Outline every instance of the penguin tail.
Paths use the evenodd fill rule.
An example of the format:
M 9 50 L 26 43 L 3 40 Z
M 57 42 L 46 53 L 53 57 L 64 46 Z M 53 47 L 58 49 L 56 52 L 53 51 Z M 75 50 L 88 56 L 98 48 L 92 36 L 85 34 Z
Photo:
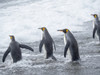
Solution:
M 52 59 L 56 61 L 58 60 L 52 55 Z

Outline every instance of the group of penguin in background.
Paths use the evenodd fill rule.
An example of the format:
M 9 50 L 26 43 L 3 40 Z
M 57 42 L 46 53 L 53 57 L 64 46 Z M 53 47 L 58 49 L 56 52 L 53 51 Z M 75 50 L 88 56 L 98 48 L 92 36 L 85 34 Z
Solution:
M 64 41 L 65 45 L 64 52 L 64 57 L 66 57 L 66 53 L 68 53 L 68 51 L 69 51 L 71 58 L 72 61 L 76 61 L 80 60 L 80 58 L 78 44 L 75 38 L 72 33 L 71 33 L 69 29 L 64 29 L 60 30 L 57 31 L 60 31 L 64 33 Z M 29 51 L 34 51 L 32 48 L 26 45 L 18 43 L 15 39 L 16 38 L 12 35 L 10 35 L 10 37 L 11 41 L 9 46 L 5 53 L 4 54 L 2 60 L 2 62 L 5 62 L 5 60 L 8 54 L 11 53 L 11 56 L 13 60 L 13 63 L 15 63 L 20 60 L 22 59 L 22 55 L 20 47 L 21 48 L 25 48 L 31 50 Z M 53 54 L 53 49 L 57 50 L 56 49 L 56 47 L 54 42 L 48 31 L 46 27 L 43 27 L 38 29 L 41 29 L 43 32 L 43 36 L 41 41 L 39 45 L 39 52 L 40 52 L 42 51 L 42 47 L 44 47 L 45 53 L 45 58 L 47 59 L 51 57 L 53 60 L 57 60 Z M 95 32 L 96 34 L 96 31 L 99 38 L 99 42 L 100 40 L 100 22 L 97 14 L 92 14 L 92 15 L 94 18 L 93 26 L 94 24 L 93 33 L 93 38 L 95 38 Z

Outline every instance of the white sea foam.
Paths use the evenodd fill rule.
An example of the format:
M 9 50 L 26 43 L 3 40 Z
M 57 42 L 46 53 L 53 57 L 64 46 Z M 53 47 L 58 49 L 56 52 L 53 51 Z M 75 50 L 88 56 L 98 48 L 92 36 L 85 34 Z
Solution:
M 82 23 L 93 19 L 90 14 L 95 13 L 99 14 L 100 13 L 99 9 L 100 11 L 99 3 L 100 5 L 100 0 L 41 0 L 36 2 L 28 3 L 27 4 L 27 0 L 25 0 L 26 2 L 25 6 L 23 3 L 19 5 L 15 5 L 14 1 L 12 2 L 6 3 L 3 5 L 4 4 L 0 4 L 0 7 L 2 6 L 4 7 L 8 4 L 9 6 L 7 7 L 5 8 L 0 8 L 0 41 L 0 47 L 7 47 L 10 41 L 8 35 L 12 34 L 15 35 L 16 39 L 20 42 L 30 42 L 42 39 L 40 38 L 41 34 L 41 30 L 36 29 L 44 26 L 48 28 L 49 31 L 52 36 L 56 36 L 62 33 L 60 33 L 55 30 L 63 28 L 68 28 L 73 31 L 83 30 L 76 26 L 77 25 L 83 24 Z M 17 4 L 20 3 L 21 0 L 18 0 L 17 3 Z M 14 5 L 13 6 L 10 6 L 12 4 Z

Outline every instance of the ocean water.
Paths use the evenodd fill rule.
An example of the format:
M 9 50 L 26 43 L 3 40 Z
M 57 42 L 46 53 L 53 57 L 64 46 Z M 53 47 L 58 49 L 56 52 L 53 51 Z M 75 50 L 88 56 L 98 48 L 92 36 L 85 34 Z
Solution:
M 41 35 L 41 31 L 37 29 L 40 27 L 44 27 L 43 26 L 47 27 L 47 28 L 49 32 L 53 37 L 62 34 L 56 31 L 59 29 L 62 29 L 67 28 L 71 30 L 72 31 L 78 31 L 83 30 L 78 26 L 75 25 L 82 25 L 83 23 L 84 22 L 89 21 L 93 19 L 90 14 L 96 13 L 98 14 L 100 13 L 99 9 L 100 10 L 99 6 L 100 2 L 99 0 L 76 0 L 78 1 L 72 0 L 0 0 L 0 42 L 0 48 L 3 47 L 7 47 L 10 41 L 8 36 L 12 34 L 15 35 L 16 39 L 21 42 L 32 42 L 40 40 Z
M 0 75 L 55 75 L 99 75 L 100 73 L 100 45 L 97 38 L 93 39 L 92 36 L 93 27 L 92 24 L 93 17 L 90 15 L 94 13 L 100 14 L 100 10 L 99 6 L 100 2 L 99 0 L 0 0 Z M 64 48 L 63 33 L 57 32 L 58 29 L 65 29 L 63 28 L 68 28 L 73 34 L 78 42 L 80 55 L 81 59 L 80 63 L 72 63 L 68 57 L 64 58 L 63 51 L 64 53 Z M 9 53 L 4 64 L 2 61 L 2 57 L 4 53 L 9 45 L 10 41 L 9 35 L 11 35 L 11 34 L 15 35 L 16 40 L 20 43 L 23 43 L 30 46 L 30 47 L 34 48 L 34 52 L 32 52 L 26 49 L 22 49 L 22 53 L 23 59 L 20 61 L 16 63 L 12 63 L 12 60 Z M 48 30 L 55 42 L 57 50 L 55 52 L 54 50 L 54 55 L 57 59 L 57 61 L 53 61 L 52 59 L 44 59 L 44 57 L 43 52 L 39 54 L 39 49 L 38 49 L 42 34 L 41 35 L 42 31 L 37 29 L 46 26 Z
M 82 25 L 85 25 L 80 27 L 84 27 L 84 30 L 80 31 L 74 31 L 72 32 L 74 35 L 77 41 L 79 46 L 79 50 L 80 56 L 81 59 L 79 63 L 72 63 L 68 57 L 64 58 L 63 51 L 64 53 L 64 48 L 63 35 L 59 35 L 59 37 L 53 37 L 56 45 L 56 51 L 54 51 L 54 55 L 57 59 L 57 61 L 53 61 L 52 59 L 44 59 L 44 55 L 42 50 L 42 53 L 39 53 L 38 44 L 39 46 L 40 41 L 25 43 L 26 44 L 33 48 L 34 48 L 34 52 L 32 52 L 26 49 L 20 49 L 22 50 L 22 54 L 23 58 L 22 60 L 16 63 L 12 63 L 12 58 L 11 60 L 10 53 L 7 57 L 5 62 L 4 63 L 1 61 L 2 59 L 2 57 L 6 49 L 7 48 L 1 48 L 0 50 L 0 75 L 55 75 L 53 74 L 58 75 L 99 75 L 100 73 L 100 45 L 97 38 L 95 39 L 92 38 L 92 32 L 91 34 L 92 29 L 91 26 L 92 22 L 87 22 Z

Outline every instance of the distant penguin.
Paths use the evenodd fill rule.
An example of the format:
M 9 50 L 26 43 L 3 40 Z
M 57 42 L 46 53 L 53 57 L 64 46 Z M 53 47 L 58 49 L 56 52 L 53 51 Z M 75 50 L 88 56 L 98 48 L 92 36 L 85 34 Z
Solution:
M 64 57 L 66 57 L 66 53 L 68 53 L 68 49 L 69 50 L 69 54 L 68 55 L 72 56 L 71 57 L 71 60 L 74 61 L 76 61 L 80 59 L 78 46 L 77 42 L 72 33 L 67 29 L 62 29 L 64 30 L 58 30 L 58 31 L 64 32 L 64 40 L 65 44 L 64 53 Z
M 100 40 L 100 22 L 97 14 L 90 14 L 94 17 L 93 26 L 93 38 L 95 38 L 95 34 L 97 30 L 97 34 L 99 38 L 99 42 Z
M 21 49 L 19 48 L 24 48 L 28 49 L 32 51 L 34 51 L 32 48 L 26 45 L 22 44 L 19 44 L 16 40 L 15 42 L 15 37 L 12 35 L 10 35 L 11 42 L 8 48 L 4 54 L 2 60 L 2 62 L 5 62 L 5 60 L 8 54 L 11 53 L 11 56 L 13 60 L 13 63 L 15 63 L 20 60 L 22 59 Z
M 45 53 L 45 57 L 47 60 L 50 56 L 53 60 L 57 60 L 53 55 L 53 48 L 56 50 L 55 44 L 47 29 L 44 27 L 38 29 L 41 29 L 43 32 L 43 36 L 39 46 L 39 51 L 41 52 L 42 51 L 42 47 L 44 47 Z

